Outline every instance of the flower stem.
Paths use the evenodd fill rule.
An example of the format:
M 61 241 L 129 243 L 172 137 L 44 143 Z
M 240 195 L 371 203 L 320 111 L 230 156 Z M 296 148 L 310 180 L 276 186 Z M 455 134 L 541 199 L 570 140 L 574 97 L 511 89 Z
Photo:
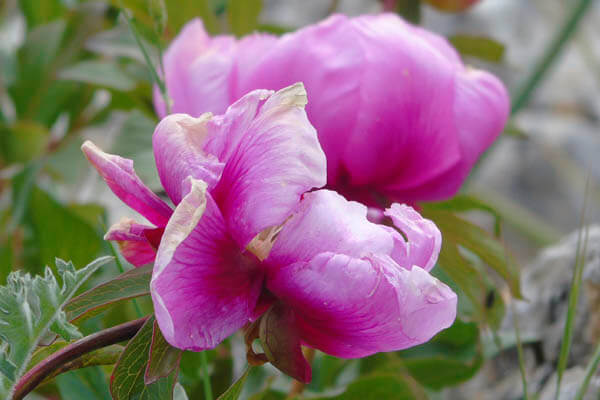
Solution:
M 137 333 L 148 317 L 144 317 L 139 319 L 118 325 L 101 331 L 85 337 L 70 344 L 49 356 L 23 375 L 15 387 L 15 391 L 12 400 L 21 400 L 47 377 L 64 364 L 74 360 L 85 354 L 98 349 L 130 339 Z
M 579 0 L 577 4 L 574 6 L 561 29 L 557 32 L 540 59 L 535 65 L 532 71 L 522 85 L 517 90 L 513 97 L 513 101 L 511 110 L 511 114 L 515 114 L 529 102 L 531 96 L 547 72 L 559 55 L 568 41 L 576 30 L 579 22 L 585 14 L 586 11 L 593 2 L 590 0 Z
M 206 353 L 206 351 L 202 351 L 200 354 L 203 380 L 204 392 L 204 396 L 206 400 L 212 400 L 213 398 L 211 385 L 210 378 L 208 370 L 208 363 Z

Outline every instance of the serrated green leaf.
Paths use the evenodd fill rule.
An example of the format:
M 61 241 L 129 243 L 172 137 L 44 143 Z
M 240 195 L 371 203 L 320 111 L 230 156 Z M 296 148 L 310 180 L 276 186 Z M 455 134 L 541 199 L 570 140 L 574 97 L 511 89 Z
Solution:
M 142 267 L 133 269 L 124 273 L 109 281 L 93 288 L 72 299 L 65 307 L 65 311 L 70 321 L 75 321 L 96 315 L 108 307 L 120 302 L 145 295 L 149 295 L 149 284 L 152 274 L 152 265 Z
M 174 370 L 178 368 L 183 351 L 172 346 L 166 341 L 161 332 L 157 322 L 155 320 L 153 328 L 153 332 L 149 357 L 149 362 L 148 362 L 144 377 L 145 384 L 149 385 L 160 379 L 169 376 Z
M 234 34 L 239 37 L 252 32 L 258 27 L 258 20 L 262 7 L 262 0 L 229 0 L 227 8 L 227 14 L 230 27 Z
M 178 368 L 175 368 L 167 377 L 161 378 L 149 385 L 145 385 L 144 380 L 145 371 L 148 363 L 155 318 L 152 315 L 145 323 L 135 336 L 130 340 L 114 368 L 111 380 L 110 390 L 114 400 L 128 400 L 132 399 L 145 400 L 172 400 L 174 387 L 177 378 Z
M 15 381 L 23 374 L 33 352 L 42 338 L 48 331 L 51 326 L 60 327 L 59 331 L 67 331 L 72 335 L 75 331 L 68 321 L 62 308 L 75 293 L 82 283 L 86 280 L 101 266 L 110 260 L 110 257 L 101 257 L 80 270 L 76 270 L 72 264 L 57 259 L 57 266 L 62 282 L 62 286 L 47 266 L 44 276 L 32 276 L 18 271 L 11 273 L 7 279 L 7 285 L 0 287 L 0 336 L 5 356 L 15 367 L 14 381 L 4 376 L 0 377 L 0 394 L 8 398 L 12 392 Z
M 124 91 L 132 90 L 136 85 L 136 81 L 123 71 L 116 62 L 112 61 L 90 60 L 85 60 L 60 70 L 58 74 L 59 79 L 81 82 L 103 87 Z
M 448 211 L 436 210 L 424 208 L 423 214 L 434 221 L 440 230 L 445 241 L 451 242 L 461 246 L 478 256 L 484 262 L 500 275 L 507 283 L 513 295 L 517 298 L 522 298 L 520 286 L 520 274 L 514 260 L 508 251 L 504 248 L 503 244 L 494 238 L 487 232 L 478 226 Z
M 486 37 L 467 35 L 454 35 L 448 39 L 461 55 L 475 57 L 485 61 L 494 62 L 501 62 L 504 55 L 505 46 L 501 43 L 493 39 Z
M 249 366 L 246 370 L 238 380 L 232 385 L 220 396 L 219 396 L 217 400 L 238 400 L 240 395 L 242 391 L 246 380 L 251 369 Z

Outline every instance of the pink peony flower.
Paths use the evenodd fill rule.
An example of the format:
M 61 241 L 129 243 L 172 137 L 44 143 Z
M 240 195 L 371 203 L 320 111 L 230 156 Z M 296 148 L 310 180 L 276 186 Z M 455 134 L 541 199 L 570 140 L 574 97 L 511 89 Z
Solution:
M 300 343 L 339 357 L 350 358 L 361 357 L 378 352 L 399 350 L 425 342 L 455 321 L 457 301 L 456 294 L 427 272 L 435 265 L 441 244 L 441 234 L 432 222 L 424 219 L 409 206 L 394 204 L 384 212 L 397 229 L 367 221 L 367 207 L 328 190 L 307 191 L 325 184 L 326 174 L 325 156 L 304 111 L 306 94 L 301 83 L 276 92 L 257 90 L 244 96 L 219 117 L 205 114 L 198 118 L 180 114 L 169 115 L 158 124 L 153 139 L 156 161 L 162 185 L 175 206 L 173 210 L 144 186 L 135 175 L 131 161 L 103 153 L 89 142 L 83 145 L 84 152 L 116 194 L 156 226 L 120 223 L 111 229 L 113 239 L 124 241 L 124 246 L 138 257 L 154 258 L 154 253 L 134 251 L 158 247 L 150 286 L 156 318 L 167 341 L 178 348 L 198 351 L 213 348 L 238 329 L 259 318 L 268 310 L 291 337 L 294 367 L 286 371 L 302 381 L 310 381 L 310 367 L 301 356 Z
M 307 120 L 305 111 L 306 93 L 302 85 L 298 84 L 276 92 L 261 90 L 251 92 L 229 107 L 224 115 L 214 116 L 207 114 L 197 118 L 179 114 L 170 116 L 159 123 L 153 137 L 153 145 L 158 172 L 163 187 L 174 204 L 178 205 L 186 188 L 182 186 L 188 176 L 205 181 L 210 191 L 228 217 L 227 223 L 241 227 L 236 238 L 244 246 L 259 232 L 270 226 L 281 224 L 299 201 L 302 193 L 314 187 L 325 185 L 325 157 L 318 142 L 316 132 Z M 119 243 L 123 255 L 134 265 L 139 266 L 153 261 L 165 227 L 173 211 L 169 206 L 142 183 L 135 173 L 132 161 L 105 153 L 88 141 L 82 147 L 86 156 L 103 177 L 113 192 L 155 226 L 144 225 L 127 218 L 111 227 L 105 238 Z M 229 193 L 232 188 L 236 189 L 234 197 Z
M 316 24 L 278 38 L 267 34 L 254 34 L 238 40 L 228 36 L 209 37 L 199 19 L 188 23 L 166 52 L 164 57 L 165 77 L 174 112 L 183 112 L 197 116 L 206 111 L 221 112 L 232 102 L 248 91 L 257 88 L 277 89 L 299 81 L 306 86 L 310 100 L 307 112 L 327 156 L 328 186 L 369 205 L 388 204 L 388 200 L 411 203 L 447 199 L 455 194 L 478 158 L 500 133 L 508 116 L 509 100 L 503 84 L 490 73 L 465 67 L 456 52 L 444 38 L 407 23 L 393 13 L 352 18 L 336 15 Z M 165 106 L 155 92 L 155 105 L 160 116 L 165 115 Z
M 424 219 L 409 206 L 395 204 L 385 212 L 406 236 L 407 240 L 395 229 L 369 222 L 366 217 L 367 208 L 360 203 L 348 201 L 333 191 L 320 190 L 306 194 L 283 225 L 270 227 L 246 244 L 237 238 L 244 236 L 244 225 L 227 224 L 230 217 L 207 190 L 207 184 L 189 177 L 185 185 L 188 189 L 169 222 L 158 251 L 151 286 L 156 318 L 167 341 L 175 347 L 197 351 L 213 348 L 231 334 L 262 314 L 274 302 L 288 311 L 287 323 L 292 324 L 302 343 L 335 356 L 345 358 L 363 357 L 378 352 L 399 350 L 426 342 L 441 330 L 450 326 L 455 319 L 457 300 L 455 293 L 427 272 L 435 263 L 440 249 L 441 235 L 432 222 Z M 304 362 L 303 370 L 293 377 L 310 382 L 310 366 Z M 238 189 L 232 188 L 230 196 Z

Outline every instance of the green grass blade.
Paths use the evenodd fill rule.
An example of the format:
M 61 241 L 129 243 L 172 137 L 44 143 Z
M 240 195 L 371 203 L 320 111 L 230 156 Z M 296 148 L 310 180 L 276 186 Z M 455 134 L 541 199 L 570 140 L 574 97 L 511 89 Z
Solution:
M 596 347 L 595 351 L 587 367 L 586 366 L 586 371 L 584 379 L 581 385 L 576 394 L 575 400 L 583 400 L 586 393 L 592 376 L 595 372 L 600 362 L 600 343 L 598 343 Z
M 518 357 L 519 367 L 521 375 L 523 388 L 523 396 L 524 400 L 529 400 L 529 396 L 526 371 L 524 355 L 521 337 L 520 332 L 520 328 L 517 314 L 514 306 L 514 302 L 510 301 L 511 312 L 513 316 L 513 321 L 515 332 L 517 352 L 518 352 Z
M 590 176 L 588 172 L 585 189 L 583 209 L 581 214 L 580 227 L 578 234 L 575 263 L 570 291 L 569 294 L 567 315 L 557 368 L 557 381 L 555 399 L 559 400 L 561 382 L 568 360 L 573 337 L 575 317 L 577 308 L 585 263 L 585 254 L 587 250 L 587 241 L 589 233 L 589 229 L 584 228 L 585 219 L 586 219 L 590 183 Z
M 531 96 L 550 68 L 558 58 L 565 45 L 570 39 L 574 33 L 580 21 L 588 9 L 594 2 L 591 0 L 579 0 L 572 9 L 570 14 L 566 19 L 561 29 L 557 32 L 530 74 L 514 95 L 511 110 L 511 114 L 515 114 L 527 104 Z

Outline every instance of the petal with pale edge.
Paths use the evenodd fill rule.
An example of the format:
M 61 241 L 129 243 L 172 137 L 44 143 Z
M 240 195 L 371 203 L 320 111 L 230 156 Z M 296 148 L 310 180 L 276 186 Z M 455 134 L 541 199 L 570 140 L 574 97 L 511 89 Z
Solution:
M 227 233 L 224 219 L 216 204 L 206 190 L 206 183 L 189 178 L 185 185 L 189 190 L 177 207 L 165 230 L 158 252 L 151 284 L 151 292 L 157 320 L 165 338 L 170 344 L 178 348 L 197 351 L 213 348 L 251 319 L 260 293 L 263 277 L 255 260 L 241 253 L 236 243 Z
M 300 262 L 283 267 L 269 276 L 268 287 L 278 298 L 294 310 L 299 331 L 303 340 L 308 345 L 340 358 L 359 358 L 379 352 L 400 350 L 426 342 L 439 332 L 452 324 L 456 316 L 457 297 L 453 291 L 419 267 L 414 267 L 410 270 L 399 268 L 389 256 L 373 256 L 360 259 L 333 253 L 321 253 L 308 262 Z
M 126 204 L 138 212 L 156 226 L 165 226 L 172 213 L 172 209 L 146 186 L 135 173 L 132 160 L 123 158 L 119 156 L 106 153 L 101 150 L 94 144 L 90 141 L 86 141 L 82 146 L 82 150 L 89 161 L 102 176 L 112 191 Z
M 216 156 L 205 151 L 204 147 L 209 135 L 206 122 L 212 118 L 212 114 L 205 114 L 197 118 L 184 114 L 172 114 L 163 119 L 156 127 L 153 137 L 154 154 L 159 175 L 162 184 L 172 201 L 177 205 L 182 199 L 182 182 L 189 176 L 204 181 L 208 186 L 209 191 L 213 189 L 220 178 L 224 164 L 218 160 Z
M 306 92 L 300 83 L 276 92 L 258 90 L 248 94 L 229 107 L 224 116 L 205 115 L 197 119 L 182 115 L 171 116 L 162 121 L 156 130 L 153 142 L 159 175 L 167 192 L 174 202 L 178 203 L 181 197 L 181 182 L 187 175 L 207 181 L 210 192 L 225 217 L 229 231 L 242 248 L 264 229 L 282 224 L 300 200 L 301 195 L 312 188 L 323 186 L 326 182 L 326 159 L 318 141 L 316 132 L 308 120 L 304 108 L 306 101 Z
M 431 270 L 435 266 L 441 247 L 442 236 L 436 225 L 431 221 L 424 218 L 411 207 L 403 204 L 395 203 L 383 213 L 391 218 L 395 226 L 403 232 L 407 239 L 406 243 L 399 247 L 404 250 L 404 255 L 403 260 L 393 257 L 398 262 L 400 262 L 409 269 L 415 265 L 419 266 L 427 271 Z
M 402 239 L 398 233 L 381 225 L 375 224 L 367 220 L 367 207 L 357 202 L 347 200 L 336 192 L 328 190 L 319 190 L 305 194 L 302 201 L 279 233 L 268 257 L 265 261 L 269 268 L 275 268 L 300 261 L 308 261 L 321 252 L 333 252 L 346 254 L 353 257 L 359 258 L 366 254 L 383 254 L 390 255 L 394 250 L 394 235 Z
M 110 227 L 109 231 L 105 234 L 104 239 L 107 240 L 116 241 L 119 246 L 121 253 L 127 261 L 137 267 L 148 264 L 154 261 L 156 254 L 156 244 L 153 244 L 148 238 L 147 232 L 153 232 L 158 229 L 151 226 L 140 224 L 129 218 L 123 218 L 116 224 Z

